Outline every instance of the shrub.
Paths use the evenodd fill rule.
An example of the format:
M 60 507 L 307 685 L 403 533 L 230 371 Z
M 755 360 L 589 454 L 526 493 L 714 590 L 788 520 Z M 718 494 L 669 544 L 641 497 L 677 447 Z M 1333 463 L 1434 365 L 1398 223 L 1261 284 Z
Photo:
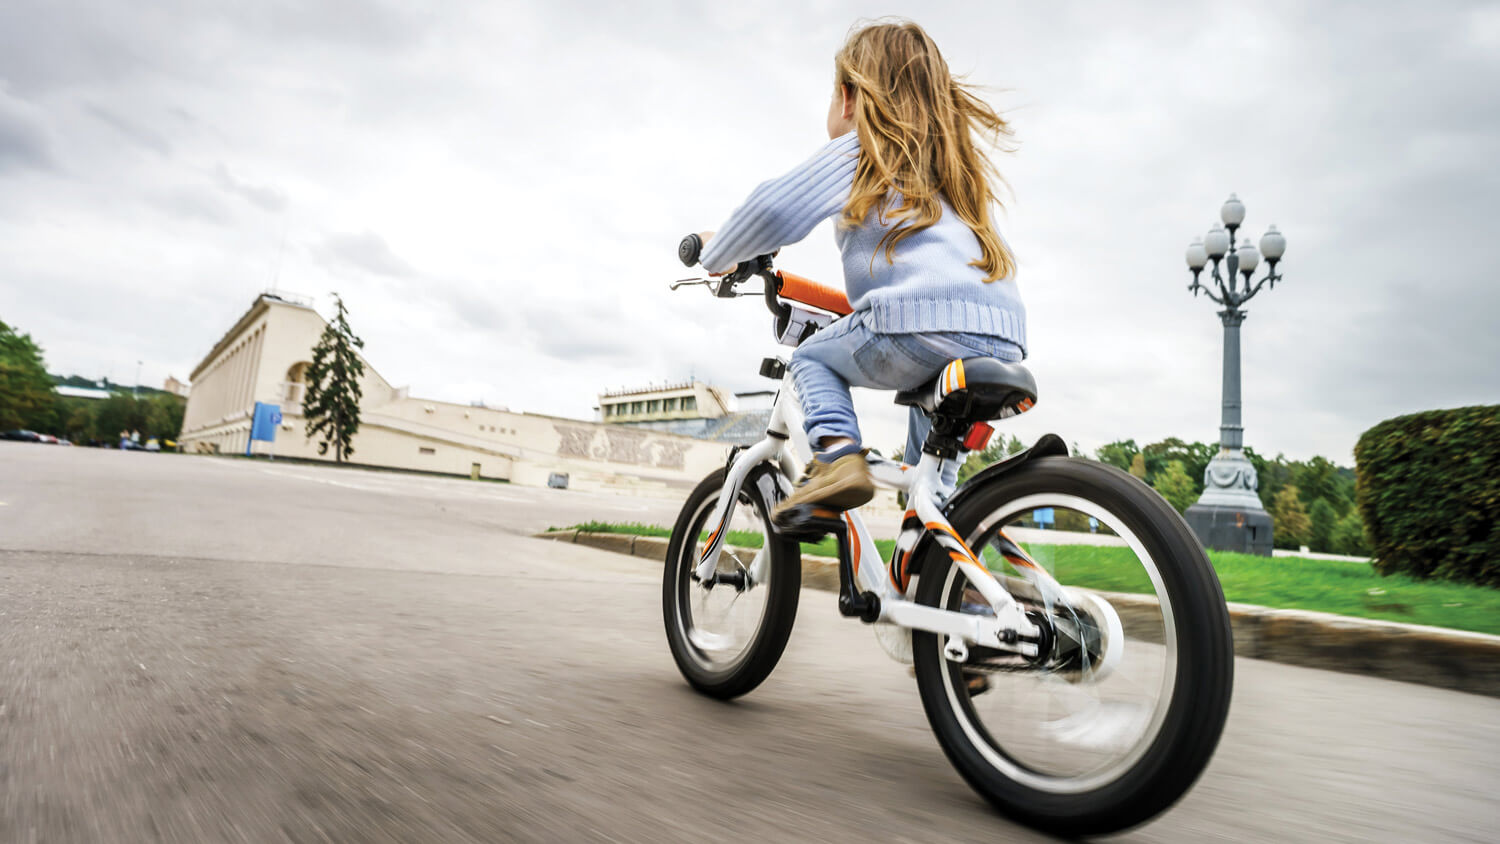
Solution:
M 1398 572 L 1421 578 L 1436 578 L 1500 586 L 1500 406 L 1481 406 L 1419 413 L 1383 421 L 1362 434 L 1355 451 L 1358 470 L 1357 501 L 1376 559 L 1376 567 L 1383 575 Z

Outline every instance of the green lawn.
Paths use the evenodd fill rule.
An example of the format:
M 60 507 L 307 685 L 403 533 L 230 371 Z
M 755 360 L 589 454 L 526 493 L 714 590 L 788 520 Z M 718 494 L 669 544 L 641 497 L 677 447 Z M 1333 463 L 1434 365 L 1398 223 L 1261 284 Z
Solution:
M 1367 564 L 1291 557 L 1267 557 L 1212 551 L 1208 553 L 1229 601 L 1278 608 L 1293 608 L 1451 628 L 1500 635 L 1500 590 L 1438 581 L 1419 581 L 1403 576 L 1380 577 Z M 1063 582 L 1111 591 L 1150 592 L 1149 582 L 1129 549 L 1107 546 L 1029 544 L 1028 551 Z M 669 537 L 670 529 L 649 525 L 588 522 L 574 527 L 579 530 Z M 760 547 L 760 534 L 731 531 L 727 542 L 743 547 Z M 834 557 L 838 554 L 831 538 L 816 544 L 804 544 L 804 554 Z M 894 541 L 877 539 L 876 545 L 885 559 L 889 559 Z

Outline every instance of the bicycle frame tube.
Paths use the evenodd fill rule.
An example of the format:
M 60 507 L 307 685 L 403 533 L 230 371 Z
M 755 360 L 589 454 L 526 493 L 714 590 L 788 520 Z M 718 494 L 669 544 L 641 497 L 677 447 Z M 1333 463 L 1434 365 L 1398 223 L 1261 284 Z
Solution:
M 845 512 L 856 584 L 861 591 L 873 592 L 880 597 L 880 621 L 960 638 L 965 641 L 1035 655 L 1035 645 L 1003 640 L 1004 631 L 1034 638 L 1040 631 L 1025 617 L 1024 610 L 952 528 L 943 513 L 943 503 L 952 491 L 943 487 L 941 476 L 942 459 L 925 453 L 915 467 L 871 456 L 871 475 L 880 485 L 907 492 L 912 508 L 906 516 L 915 516 L 994 609 L 994 617 L 970 615 L 922 606 L 906 598 L 904 585 L 885 567 L 871 535 L 857 511 Z M 744 481 L 754 465 L 773 460 L 788 479 L 801 475 L 797 457 L 810 451 L 788 375 L 775 402 L 766 437 L 737 455 L 729 468 L 711 524 L 715 525 L 694 572 L 700 584 L 711 585 L 725 540 L 727 524 Z

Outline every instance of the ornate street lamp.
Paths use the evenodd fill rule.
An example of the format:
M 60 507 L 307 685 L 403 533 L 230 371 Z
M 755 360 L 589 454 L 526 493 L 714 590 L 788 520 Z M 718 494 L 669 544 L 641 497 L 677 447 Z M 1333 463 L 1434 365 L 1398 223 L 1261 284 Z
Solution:
M 1193 279 L 1188 289 L 1196 296 L 1201 292 L 1224 309 L 1218 312 L 1224 327 L 1222 412 L 1220 449 L 1205 469 L 1205 491 L 1198 501 L 1187 510 L 1186 519 L 1204 545 L 1215 549 L 1270 555 L 1272 547 L 1272 522 L 1258 498 L 1258 479 L 1253 466 L 1243 453 L 1243 429 L 1241 424 L 1240 327 L 1247 314 L 1241 307 L 1268 284 L 1272 289 L 1281 278 L 1276 269 L 1285 251 L 1285 239 L 1273 224 L 1261 238 L 1259 250 L 1246 238 L 1235 248 L 1235 236 L 1245 217 L 1244 204 L 1232 193 L 1221 209 L 1222 226 L 1216 223 L 1204 237 L 1193 240 L 1185 255 Z M 1256 283 L 1251 280 L 1263 256 L 1267 266 L 1266 274 Z M 1201 272 L 1211 264 L 1211 285 L 1200 284 Z M 1227 273 L 1220 275 L 1221 261 Z

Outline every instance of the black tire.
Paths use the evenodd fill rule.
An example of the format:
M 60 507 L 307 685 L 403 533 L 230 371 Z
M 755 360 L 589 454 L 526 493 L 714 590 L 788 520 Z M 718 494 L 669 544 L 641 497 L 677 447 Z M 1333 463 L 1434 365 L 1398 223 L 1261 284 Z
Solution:
M 689 496 L 674 526 L 666 558 L 663 582 L 663 615 L 669 647 L 682 675 L 695 689 L 713 698 L 728 699 L 750 692 L 770 675 L 784 650 L 795 619 L 800 590 L 800 544 L 782 539 L 772 530 L 770 516 L 776 481 L 775 472 L 768 466 L 758 466 L 750 471 L 740 491 L 740 503 L 749 505 L 759 521 L 769 559 L 769 581 L 752 588 L 767 590 L 758 626 L 743 651 L 728 664 L 717 665 L 692 641 L 687 628 L 692 624 L 690 602 L 702 588 L 690 578 L 701 546 L 698 537 L 711 517 L 727 475 L 723 468 L 706 477 Z M 733 589 L 721 584 L 716 590 Z
M 943 657 L 939 635 L 914 631 L 913 643 L 916 674 L 926 715 L 947 757 L 970 785 L 1010 818 L 1054 834 L 1072 836 L 1110 833 L 1140 824 L 1166 809 L 1194 783 L 1212 757 L 1227 717 L 1232 688 L 1233 646 L 1228 613 L 1220 584 L 1199 542 L 1179 514 L 1153 491 L 1131 476 L 1105 464 L 1060 457 L 1034 459 L 1000 476 L 964 498 L 948 517 L 959 535 L 972 544 L 986 518 L 1028 495 L 1066 495 L 1093 502 L 1117 516 L 1142 542 L 1164 584 L 1176 633 L 1175 652 L 1175 677 L 1154 737 L 1140 739 L 1145 749 L 1132 764 L 1127 756 L 1114 780 L 1068 794 L 1061 782 L 1052 791 L 1021 782 L 984 757 L 1011 759 L 990 732 L 973 728 L 975 707 L 966 692 L 957 691 L 961 670 Z M 927 606 L 944 606 L 955 588 L 947 575 L 952 564 L 946 553 L 925 553 L 916 599 Z M 960 718 L 991 743 L 982 751 L 960 725 Z

